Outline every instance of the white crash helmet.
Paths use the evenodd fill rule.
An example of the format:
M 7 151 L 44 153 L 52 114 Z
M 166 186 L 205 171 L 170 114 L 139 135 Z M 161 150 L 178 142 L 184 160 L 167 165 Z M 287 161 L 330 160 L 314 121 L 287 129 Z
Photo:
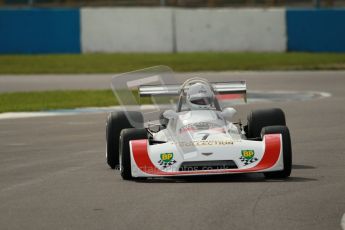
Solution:
M 210 87 L 206 84 L 200 83 L 199 82 L 190 86 L 186 93 L 186 103 L 193 109 L 207 109 L 211 108 L 212 105 L 214 100 L 214 94 Z

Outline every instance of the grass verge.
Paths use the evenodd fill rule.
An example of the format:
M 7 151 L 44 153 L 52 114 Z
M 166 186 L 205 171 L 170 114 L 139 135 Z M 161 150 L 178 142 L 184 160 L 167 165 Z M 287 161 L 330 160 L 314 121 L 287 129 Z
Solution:
M 65 109 L 81 107 L 91 107 L 112 106 L 118 104 L 116 99 L 111 90 L 78 90 L 74 91 L 57 91 L 35 92 L 26 92 L 4 93 L 0 94 L 0 113 L 7 112 L 32 111 L 40 111 L 58 109 Z
M 209 52 L 205 53 L 179 53 L 175 54 L 167 53 L 136 53 L 130 54 L 126 53 L 104 54 L 56 55 L 0 55 L 0 74 L 26 74 L 51 73 L 55 74 L 64 73 L 116 73 L 129 71 L 157 65 L 166 65 L 171 67 L 175 71 L 215 71 L 238 70 L 336 70 L 345 69 L 345 54 L 329 53 L 222 53 Z

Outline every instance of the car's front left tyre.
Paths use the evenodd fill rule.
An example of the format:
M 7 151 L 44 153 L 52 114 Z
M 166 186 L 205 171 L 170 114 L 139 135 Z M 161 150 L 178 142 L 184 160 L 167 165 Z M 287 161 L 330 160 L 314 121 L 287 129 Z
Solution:
M 284 126 L 268 126 L 263 128 L 261 134 L 263 138 L 264 135 L 271 134 L 282 134 L 283 160 L 284 169 L 281 171 L 272 172 L 268 172 L 264 173 L 265 177 L 268 178 L 283 179 L 289 177 L 291 173 L 292 167 L 292 151 L 290 133 L 288 127 Z

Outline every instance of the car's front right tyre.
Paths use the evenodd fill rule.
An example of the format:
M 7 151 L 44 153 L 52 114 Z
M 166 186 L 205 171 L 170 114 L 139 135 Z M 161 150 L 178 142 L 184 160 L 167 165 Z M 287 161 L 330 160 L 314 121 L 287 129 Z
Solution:
M 134 140 L 147 139 L 147 130 L 145 129 L 140 129 L 132 128 L 130 129 L 123 129 L 120 134 L 119 158 L 120 164 L 120 173 L 123 179 L 126 180 L 131 180 L 133 179 L 132 174 L 131 158 L 130 154 L 130 150 L 129 141 Z

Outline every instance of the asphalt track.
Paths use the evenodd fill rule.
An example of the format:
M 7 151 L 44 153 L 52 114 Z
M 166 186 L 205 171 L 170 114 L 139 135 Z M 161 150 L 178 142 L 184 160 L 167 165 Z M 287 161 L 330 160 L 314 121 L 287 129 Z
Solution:
M 42 75 L 0 75 L 0 93 L 4 92 L 27 91 L 65 90 L 90 89 L 110 89 L 111 79 L 117 74 L 67 74 L 63 75 L 55 74 L 44 74 Z M 255 85 L 262 86 L 261 81 L 263 76 L 267 81 L 265 85 L 275 84 L 275 80 L 278 78 L 284 82 L 290 82 L 290 87 L 283 87 L 292 90 L 299 89 L 298 85 L 301 83 L 310 84 L 303 79 L 310 80 L 327 77 L 331 79 L 345 76 L 345 71 L 261 71 L 257 72 L 251 71 L 240 71 L 236 72 L 224 72 L 180 73 L 174 75 L 176 80 L 182 83 L 186 78 L 196 76 L 201 76 L 213 81 L 219 80 L 224 81 L 229 79 L 234 80 L 247 80 L 249 84 L 249 90 L 256 89 Z M 257 89 L 262 91 L 262 87 Z
M 287 180 L 265 180 L 261 174 L 242 175 L 219 177 L 207 177 L 187 179 L 160 179 L 136 182 L 122 180 L 118 171 L 110 170 L 105 163 L 105 114 L 80 115 L 0 120 L 0 229 L 245 229 L 341 229 L 342 217 L 345 211 L 345 72 L 292 72 L 281 75 L 274 73 L 262 73 L 235 74 L 226 73 L 208 73 L 213 80 L 246 79 L 250 90 L 268 90 L 319 91 L 331 93 L 331 97 L 312 100 L 250 104 L 236 107 L 239 111 L 238 117 L 245 118 L 245 114 L 253 108 L 272 107 L 282 107 L 286 113 L 287 122 L 291 132 L 293 149 L 293 169 L 291 177 Z

